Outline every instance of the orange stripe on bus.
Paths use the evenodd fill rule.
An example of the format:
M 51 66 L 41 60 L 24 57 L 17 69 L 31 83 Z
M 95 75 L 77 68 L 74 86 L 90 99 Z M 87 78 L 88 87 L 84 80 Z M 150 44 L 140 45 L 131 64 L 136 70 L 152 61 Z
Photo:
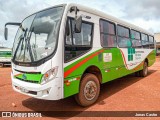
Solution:
M 103 49 L 101 50 L 100 50 L 95 53 L 94 53 L 88 57 L 84 59 L 71 68 L 64 73 L 64 78 L 65 78 L 75 70 L 82 65 L 91 59 L 104 51 Z

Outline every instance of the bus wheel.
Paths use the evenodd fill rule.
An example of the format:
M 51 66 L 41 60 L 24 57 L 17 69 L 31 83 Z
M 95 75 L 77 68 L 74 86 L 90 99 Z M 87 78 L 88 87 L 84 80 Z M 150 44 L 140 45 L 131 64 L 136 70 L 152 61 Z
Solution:
M 91 105 L 96 102 L 96 101 L 98 98 L 100 91 L 100 84 L 98 78 L 93 74 L 88 73 L 88 74 L 85 75 L 82 80 L 81 80 L 79 93 L 75 95 L 75 99 L 79 105 L 83 106 L 84 107 Z
M 143 68 L 140 72 L 140 76 L 143 77 L 147 76 L 148 72 L 148 67 L 147 62 L 144 62 L 143 67 Z

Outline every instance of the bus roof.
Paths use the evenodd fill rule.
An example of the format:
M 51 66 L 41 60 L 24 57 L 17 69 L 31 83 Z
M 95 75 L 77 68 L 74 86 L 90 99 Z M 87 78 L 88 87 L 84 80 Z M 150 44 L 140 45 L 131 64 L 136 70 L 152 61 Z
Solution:
M 125 26 L 138 31 L 144 33 L 148 34 L 153 36 L 153 33 L 150 32 L 137 26 L 130 23 L 124 21 L 112 16 L 105 13 L 101 11 L 87 7 L 79 4 L 72 3 L 68 3 L 67 6 L 69 7 L 73 6 L 77 6 L 77 7 L 80 11 L 84 11 L 98 16 L 104 19 L 106 19 L 112 22 L 114 22 L 123 26 Z
M 115 17 L 107 14 L 103 12 L 96 9 L 90 8 L 89 7 L 74 3 L 69 3 L 65 4 L 59 4 L 45 9 L 35 12 L 36 13 L 40 12 L 44 10 L 45 10 L 58 6 L 67 6 L 69 8 L 73 6 L 77 6 L 77 8 L 81 11 L 87 12 L 93 14 L 102 18 L 108 20 L 117 24 L 119 24 L 126 27 L 133 29 L 140 32 L 148 34 L 154 36 L 153 33 L 150 32 L 142 28 L 135 25 L 122 20 Z

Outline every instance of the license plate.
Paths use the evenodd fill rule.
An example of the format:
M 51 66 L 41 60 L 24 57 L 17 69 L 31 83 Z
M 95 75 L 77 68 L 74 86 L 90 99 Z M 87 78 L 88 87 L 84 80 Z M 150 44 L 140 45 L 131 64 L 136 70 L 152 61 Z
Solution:
M 19 86 L 19 90 L 22 92 L 28 93 L 27 92 L 29 91 L 24 88 L 20 87 Z

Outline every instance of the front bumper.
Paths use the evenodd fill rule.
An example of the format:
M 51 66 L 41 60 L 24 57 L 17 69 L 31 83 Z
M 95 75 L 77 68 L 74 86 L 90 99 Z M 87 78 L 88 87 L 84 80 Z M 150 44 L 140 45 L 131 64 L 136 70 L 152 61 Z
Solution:
M 53 100 L 58 100 L 63 98 L 63 93 L 62 78 L 56 78 L 53 80 L 52 80 L 45 84 L 41 85 L 42 84 L 31 83 L 19 80 L 13 77 L 12 72 L 11 74 L 12 82 L 12 86 L 14 90 L 20 93 L 36 98 L 40 99 Z

